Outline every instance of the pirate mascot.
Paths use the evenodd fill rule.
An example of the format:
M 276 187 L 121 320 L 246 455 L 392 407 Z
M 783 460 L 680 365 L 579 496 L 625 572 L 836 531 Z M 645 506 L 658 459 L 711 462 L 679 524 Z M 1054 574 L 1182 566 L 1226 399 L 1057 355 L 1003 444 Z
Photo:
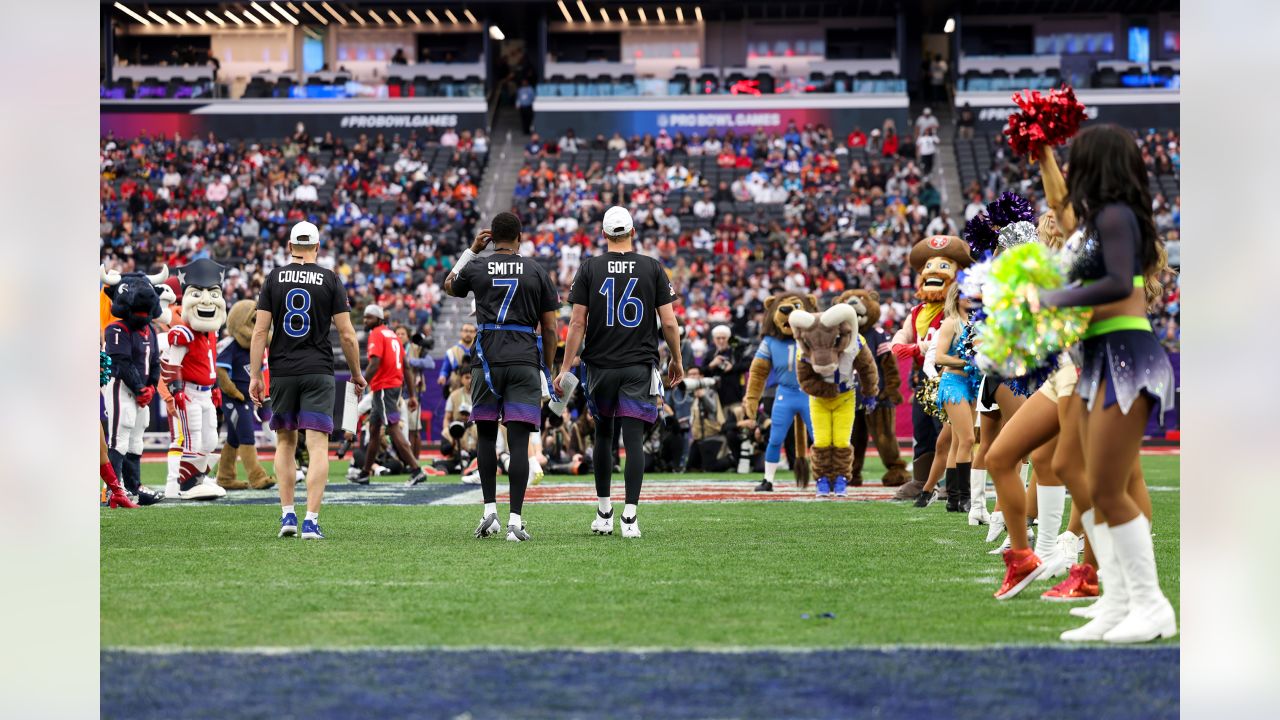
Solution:
M 912 388 L 923 382 L 922 370 L 926 353 L 943 319 L 944 302 L 949 288 L 955 283 L 958 271 L 969 266 L 972 262 L 969 246 L 959 237 L 937 235 L 922 240 L 913 247 L 909 257 L 910 264 L 919 277 L 917 297 L 921 302 L 915 306 L 891 340 L 893 352 L 897 358 L 913 360 Z M 912 480 L 899 488 L 895 498 L 900 499 L 914 499 L 921 493 L 927 481 L 942 428 L 939 419 L 929 415 L 917 396 L 912 408 L 913 442 Z
M 121 274 L 103 267 L 100 274 L 104 292 L 111 301 L 111 315 L 117 319 L 106 326 L 103 333 L 104 351 L 110 359 L 107 381 L 101 389 L 107 417 L 106 449 L 109 462 L 115 475 L 119 477 L 128 493 L 137 496 L 138 504 L 147 505 L 160 501 L 161 496 L 145 488 L 141 483 L 140 464 L 144 433 L 150 419 L 149 406 L 154 398 L 160 371 L 156 338 L 150 323 L 161 316 L 162 310 L 156 287 L 167 278 L 167 267 L 154 275 L 135 272 Z M 125 505 L 117 497 L 117 504 Z
M 226 491 L 207 475 L 211 459 L 209 454 L 217 447 L 218 431 L 215 406 L 222 404 L 215 369 L 217 334 L 226 319 L 227 312 L 221 289 L 225 268 L 204 257 L 178 269 L 177 274 L 183 288 L 181 320 L 172 325 L 167 336 L 168 346 L 161 359 L 161 377 L 171 394 L 169 413 L 171 440 L 168 458 L 167 496 L 188 500 L 210 500 L 225 496 Z

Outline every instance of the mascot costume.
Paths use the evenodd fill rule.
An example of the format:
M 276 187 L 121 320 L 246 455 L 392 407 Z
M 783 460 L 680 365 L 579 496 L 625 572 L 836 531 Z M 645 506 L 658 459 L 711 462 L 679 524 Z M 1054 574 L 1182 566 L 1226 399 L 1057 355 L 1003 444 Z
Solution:
M 888 342 L 889 337 L 878 325 L 881 314 L 879 295 L 875 290 L 856 289 L 843 292 L 836 302 L 850 304 L 858 314 L 860 333 L 875 357 L 879 376 L 879 386 L 874 407 L 859 406 L 854 420 L 852 443 L 854 456 L 849 482 L 852 486 L 861 486 L 863 482 L 862 472 L 869 438 L 873 440 L 886 471 L 882 481 L 885 487 L 899 487 L 911 478 L 901 457 L 896 432 L 896 406 L 903 402 L 900 374 L 892 351 L 879 354 L 879 348 Z
M 119 273 L 101 267 L 100 277 L 106 295 L 111 301 L 111 314 L 116 319 L 104 328 L 104 351 L 110 359 L 108 382 L 100 387 L 107 416 L 106 446 L 108 459 L 116 476 L 122 480 L 125 490 L 136 497 L 139 505 L 151 505 L 163 498 L 141 484 L 140 465 L 144 434 L 150 418 L 149 406 L 154 398 L 160 375 L 158 344 L 150 323 L 160 317 L 163 311 L 156 287 L 167 279 L 167 268 L 152 276 L 139 272 Z
M 901 359 L 911 359 L 913 363 L 912 386 L 923 384 L 922 368 L 926 351 L 943 319 L 943 305 L 949 287 L 956 282 L 957 272 L 973 263 L 969 247 L 959 236 L 936 235 L 922 240 L 913 247 L 909 257 L 910 264 L 919 277 L 917 297 L 921 302 L 914 307 L 891 341 L 894 355 Z M 912 403 L 913 443 L 912 480 L 899 488 L 894 498 L 902 500 L 915 499 L 923 489 L 928 479 L 941 428 L 941 422 L 928 414 L 918 398 Z
M 817 478 L 817 495 L 822 498 L 831 494 L 845 497 L 853 456 L 850 440 L 860 392 L 868 409 L 875 406 L 879 380 L 874 355 L 858 332 L 859 319 L 856 310 L 849 304 L 838 304 L 816 315 L 803 310 L 792 311 L 789 319 L 798 348 L 797 378 L 803 391 L 808 395 L 814 438 L 811 450 L 812 469 Z
M 745 419 L 743 427 L 753 427 L 761 398 L 766 388 L 776 386 L 776 393 L 770 417 L 770 433 L 765 455 L 765 472 L 763 481 L 754 489 L 759 492 L 772 491 L 774 478 L 781 458 L 782 446 L 796 416 L 801 417 L 808 433 L 812 432 L 808 398 L 800 388 L 796 375 L 796 344 L 787 318 L 796 310 L 817 312 L 817 298 L 808 294 L 787 293 L 769 297 L 765 302 L 765 319 L 762 325 L 762 339 L 751 364 L 743 405 Z M 794 473 L 798 487 L 807 487 L 809 478 L 806 450 L 808 436 L 797 428 Z
M 182 319 L 172 325 L 167 336 L 169 346 L 161 359 L 161 377 L 171 395 L 169 413 L 171 441 L 169 450 L 166 495 L 188 500 L 209 500 L 225 496 L 225 491 L 207 473 L 211 459 L 210 454 L 217 446 L 218 431 L 215 407 L 222 402 L 215 371 L 217 333 L 226 320 L 226 305 L 221 289 L 225 268 L 204 257 L 176 271 L 182 287 Z
M 251 300 L 241 300 L 233 305 L 227 315 L 228 336 L 219 342 L 216 371 L 218 383 L 223 399 L 223 409 L 226 426 L 226 437 L 218 464 L 217 485 L 228 490 L 271 488 L 274 483 L 259 462 L 255 441 L 255 412 L 248 396 L 251 338 L 255 323 L 256 303 Z M 248 479 L 247 483 L 237 478 L 236 458 L 244 465 Z M 263 413 L 270 412 L 264 408 Z

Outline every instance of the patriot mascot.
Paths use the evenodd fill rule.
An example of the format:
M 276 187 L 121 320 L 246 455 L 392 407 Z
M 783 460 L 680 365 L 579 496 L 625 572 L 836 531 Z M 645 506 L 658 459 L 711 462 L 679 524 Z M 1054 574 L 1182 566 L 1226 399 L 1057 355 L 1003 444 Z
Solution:
M 217 447 L 218 431 L 215 407 L 222 402 L 215 369 L 217 335 L 228 315 L 221 289 L 225 268 L 206 258 L 197 260 L 179 269 L 176 273 L 183 288 L 181 320 L 172 325 L 167 335 L 168 345 L 161 358 L 161 378 L 171 394 L 169 413 L 171 441 L 169 450 L 166 496 L 187 500 L 210 500 L 226 496 L 226 492 L 207 473 L 211 460 L 210 453 Z

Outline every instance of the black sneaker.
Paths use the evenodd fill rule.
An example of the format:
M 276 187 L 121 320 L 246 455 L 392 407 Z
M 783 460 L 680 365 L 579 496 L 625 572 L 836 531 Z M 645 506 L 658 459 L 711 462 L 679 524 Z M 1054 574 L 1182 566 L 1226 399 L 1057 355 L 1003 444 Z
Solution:
M 936 489 L 931 491 L 922 491 L 917 497 L 913 505 L 918 508 L 925 508 L 932 504 L 937 498 L 938 493 L 937 493 Z
M 755 487 L 755 492 L 772 492 L 774 488 L 772 482 L 764 480 Z
M 345 454 L 350 450 L 353 440 L 345 437 L 341 442 L 336 453 L 336 458 L 340 460 L 344 458 Z
M 348 482 L 359 485 L 370 485 L 370 476 L 362 474 L 355 476 L 348 476 Z
M 140 486 L 136 495 L 135 501 L 139 506 L 146 506 L 156 504 L 162 501 L 164 498 L 163 492 L 157 492 L 152 490 L 145 486 Z
M 420 467 L 417 472 L 410 477 L 405 484 L 406 487 L 412 487 L 427 481 L 428 477 Z

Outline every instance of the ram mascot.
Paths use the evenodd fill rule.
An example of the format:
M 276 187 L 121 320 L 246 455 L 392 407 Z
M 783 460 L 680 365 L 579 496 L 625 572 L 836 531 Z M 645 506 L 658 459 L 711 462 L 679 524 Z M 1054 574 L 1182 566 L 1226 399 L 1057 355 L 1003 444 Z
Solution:
M 879 387 L 874 408 L 859 406 L 854 422 L 852 444 L 854 455 L 849 484 L 857 487 L 863 484 L 862 472 L 869 438 L 874 442 L 886 472 L 882 481 L 885 487 L 899 487 L 911 478 L 901 457 L 896 434 L 896 406 L 902 404 L 901 379 L 895 358 L 886 345 L 890 337 L 878 326 L 881 315 L 880 295 L 874 290 L 855 289 L 846 291 L 838 297 L 837 302 L 851 305 L 858 314 L 860 333 L 875 356 L 879 377 Z
M 796 432 L 794 471 L 797 487 L 808 487 L 809 471 L 806 448 L 812 428 L 808 398 L 801 389 L 796 375 L 797 361 L 796 343 L 787 319 L 796 311 L 817 312 L 817 298 L 811 294 L 786 293 L 769 297 L 765 302 L 765 319 L 762 324 L 760 344 L 751 364 L 743 403 L 744 427 L 752 428 L 763 394 L 767 388 L 777 388 L 770 416 L 769 440 L 766 448 L 764 479 L 755 489 L 759 492 L 772 491 L 774 478 L 780 462 L 783 443 L 797 416 L 803 420 L 807 433 Z
M 808 397 L 814 439 L 811 451 L 812 469 L 817 481 L 817 496 L 846 496 L 853 456 L 850 440 L 860 392 L 868 409 L 875 406 L 879 377 L 873 353 L 859 334 L 857 312 L 849 304 L 837 304 L 818 314 L 802 310 L 791 312 L 789 319 L 798 348 L 797 376 L 801 387 Z

